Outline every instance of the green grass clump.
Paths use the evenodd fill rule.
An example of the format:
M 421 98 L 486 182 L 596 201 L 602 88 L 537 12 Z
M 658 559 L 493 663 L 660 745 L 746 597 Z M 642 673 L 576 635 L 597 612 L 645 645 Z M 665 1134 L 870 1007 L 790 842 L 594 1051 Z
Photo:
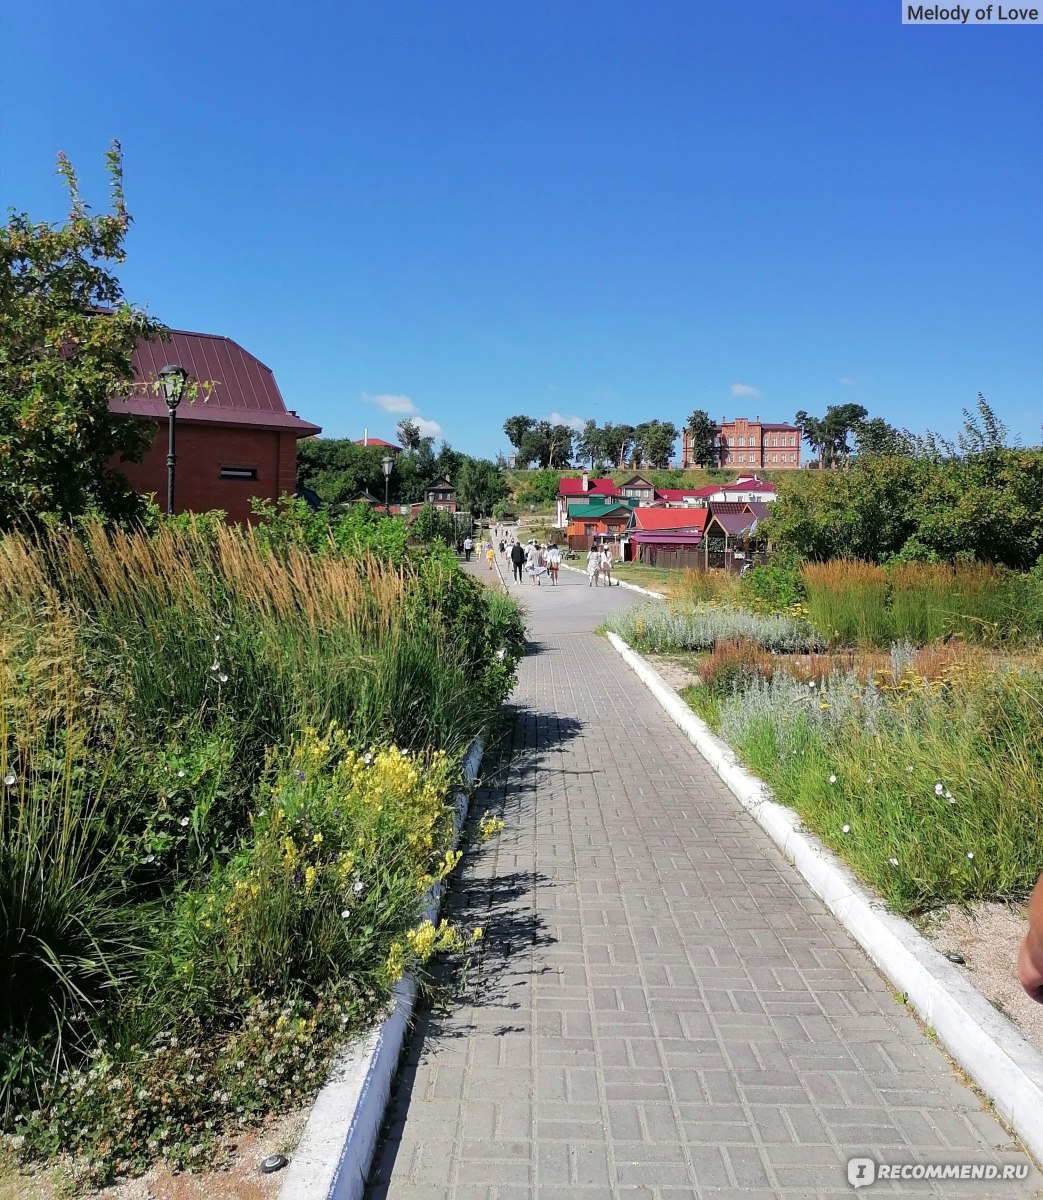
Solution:
M 1009 668 L 989 672 L 953 671 L 946 680 L 929 682 L 907 672 L 883 687 L 838 670 L 820 686 L 799 683 L 782 670 L 758 679 L 719 702 L 719 713 L 698 704 L 743 761 L 769 784 L 777 800 L 794 808 L 810 829 L 901 912 L 916 913 L 944 904 L 1024 896 L 1043 866 L 1043 676 L 1037 670 Z

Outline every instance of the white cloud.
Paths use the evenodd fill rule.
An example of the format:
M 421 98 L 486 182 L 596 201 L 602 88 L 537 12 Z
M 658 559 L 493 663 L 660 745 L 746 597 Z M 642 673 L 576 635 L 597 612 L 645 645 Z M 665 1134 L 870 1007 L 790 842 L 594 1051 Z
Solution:
M 742 383 L 734 383 L 730 389 L 730 394 L 734 397 L 759 398 L 761 394 L 758 388 Z
M 422 437 L 430 437 L 436 439 L 440 439 L 444 438 L 444 431 L 440 424 L 436 421 L 423 418 L 415 415 L 413 419 L 419 430 Z
M 409 396 L 402 394 L 383 393 L 374 395 L 363 393 L 363 400 L 380 408 L 385 412 L 398 417 L 411 419 L 417 426 L 422 437 L 444 438 L 444 431 L 439 422 L 422 417 L 417 406 Z
M 579 433 L 584 429 L 585 423 L 583 419 L 577 416 L 568 416 L 555 412 L 551 412 L 546 419 L 551 423 L 563 425 Z
M 389 414 L 414 415 L 418 414 L 418 409 L 409 396 L 397 394 L 383 394 L 373 395 L 363 394 L 364 400 L 379 407 Z

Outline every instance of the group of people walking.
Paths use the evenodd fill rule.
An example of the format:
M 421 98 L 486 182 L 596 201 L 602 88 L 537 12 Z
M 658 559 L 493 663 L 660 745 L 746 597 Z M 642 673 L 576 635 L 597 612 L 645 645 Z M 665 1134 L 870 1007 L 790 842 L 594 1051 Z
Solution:
M 588 586 L 600 586 L 600 582 L 603 578 L 606 586 L 612 586 L 612 574 L 613 562 L 611 552 L 606 544 L 600 550 L 595 546 L 591 547 L 587 555 L 586 571 L 588 578 Z
M 555 543 L 540 544 L 534 538 L 524 545 L 512 538 L 500 540 L 500 551 L 509 557 L 512 564 L 514 581 L 521 583 L 527 575 L 533 586 L 541 586 L 543 576 L 547 576 L 552 586 L 557 586 L 562 555 Z
M 508 533 L 498 541 L 499 552 L 508 558 L 512 564 L 514 581 L 521 584 L 527 576 L 532 586 L 542 586 L 542 580 L 545 575 L 552 586 L 557 586 L 562 558 L 562 551 L 553 541 L 542 545 L 534 538 L 523 544 Z M 613 559 L 609 546 L 605 544 L 600 547 L 592 546 L 587 554 L 586 571 L 589 586 L 612 585 Z M 464 560 L 469 561 L 472 553 L 477 549 L 480 556 L 485 558 L 489 570 L 493 571 L 496 549 L 492 541 L 485 541 L 478 548 L 469 535 L 463 542 Z

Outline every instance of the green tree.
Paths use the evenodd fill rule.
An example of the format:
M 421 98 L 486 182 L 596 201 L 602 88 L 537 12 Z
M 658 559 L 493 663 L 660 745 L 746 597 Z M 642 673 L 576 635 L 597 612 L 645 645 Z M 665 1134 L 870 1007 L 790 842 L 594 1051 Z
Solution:
M 433 458 L 431 477 L 437 477 L 444 476 L 454 482 L 460 467 L 467 456 L 454 450 L 448 441 L 443 440 L 439 448 L 438 454 Z
M 138 340 L 165 337 L 166 328 L 126 302 L 121 286 L 110 265 L 125 262 L 124 241 L 131 222 L 124 198 L 121 146 L 115 141 L 106 154 L 112 211 L 93 217 L 81 196 L 75 171 L 63 154 L 58 157 L 58 171 L 66 182 L 70 204 L 68 220 L 61 226 L 32 222 L 27 214 L 12 212 L 0 236 L 0 483 L 0 527 L 31 526 L 50 515 L 63 521 L 92 510 L 116 518 L 139 515 L 145 507 L 113 463 L 139 460 L 155 436 L 156 425 L 110 411 L 110 398 L 130 396 L 136 390 L 130 356 Z
M 594 420 L 589 419 L 585 422 L 584 429 L 575 437 L 574 451 L 576 456 L 589 462 L 589 466 L 592 471 L 600 467 L 605 457 L 603 432 Z
M 640 464 L 662 469 L 668 467 L 678 435 L 678 431 L 673 423 L 655 419 L 636 426 L 634 432 L 634 458 Z
M 701 467 L 712 468 L 717 465 L 717 426 L 706 410 L 694 410 L 687 420 L 686 427 L 689 437 L 690 456 L 693 463 Z
M 551 468 L 566 466 L 570 465 L 573 455 L 573 430 L 563 424 L 559 423 L 549 426 L 548 436 L 548 461 L 546 465 Z
M 384 493 L 384 479 L 382 467 L 383 450 L 379 447 L 358 445 L 350 439 L 333 439 L 317 437 L 303 440 L 297 445 L 298 484 L 312 488 L 327 505 L 339 505 L 348 501 L 364 490 L 382 501 Z M 397 462 L 390 480 L 390 496 L 397 497 L 398 467 Z
M 509 418 L 504 424 L 503 429 L 511 444 L 520 452 L 522 448 L 522 443 L 525 436 L 537 424 L 533 418 L 522 415 L 517 415 Z
M 420 446 L 422 439 L 419 427 L 416 422 L 409 418 L 403 418 L 397 425 L 397 435 L 400 445 L 408 452 L 415 452 Z
M 508 491 L 506 478 L 492 461 L 468 458 L 461 464 L 456 481 L 459 508 L 481 517 L 489 515 L 497 502 L 506 498 Z
M 430 543 L 439 538 L 448 545 L 454 545 L 456 539 L 453 515 L 438 509 L 433 504 L 425 503 L 420 508 L 410 527 L 413 538 L 419 542 Z
M 624 466 L 634 445 L 635 437 L 635 428 L 628 424 L 615 425 L 611 423 L 606 423 L 602 430 L 602 458 L 607 462 L 620 468 Z
M 833 468 L 847 465 L 851 452 L 849 438 L 868 417 L 867 410 L 859 404 L 829 405 L 823 418 L 816 418 L 801 410 L 796 415 L 796 423 L 803 428 L 803 437 L 818 455 L 820 468 Z
M 856 452 L 860 457 L 877 456 L 907 456 L 913 452 L 909 437 L 880 417 L 858 421 L 852 429 Z
M 551 450 L 548 434 L 550 428 L 548 422 L 536 423 L 523 434 L 518 449 L 519 466 L 529 467 L 534 464 L 541 469 L 548 466 Z

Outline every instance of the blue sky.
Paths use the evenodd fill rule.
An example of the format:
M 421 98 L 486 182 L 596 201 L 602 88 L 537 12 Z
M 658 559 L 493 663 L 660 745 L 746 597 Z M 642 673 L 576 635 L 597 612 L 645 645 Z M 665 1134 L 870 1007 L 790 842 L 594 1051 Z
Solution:
M 128 296 L 172 326 L 228 334 L 273 367 L 288 404 L 335 436 L 393 435 L 396 420 L 411 411 L 458 448 L 488 456 L 507 447 L 501 424 L 511 413 L 634 422 L 659 416 L 681 425 L 692 409 L 777 420 L 851 400 L 904 427 L 952 432 L 979 390 L 1026 444 L 1039 444 L 1043 397 L 1043 27 L 902 27 L 898 2 L 607 0 L 297 2 L 49 3 L 5 5 L 0 21 L 0 203 L 55 221 L 65 209 L 53 162 L 59 148 L 71 156 L 92 204 L 104 204 L 103 152 L 112 136 L 124 143 L 128 202 L 135 219 L 122 276 Z

